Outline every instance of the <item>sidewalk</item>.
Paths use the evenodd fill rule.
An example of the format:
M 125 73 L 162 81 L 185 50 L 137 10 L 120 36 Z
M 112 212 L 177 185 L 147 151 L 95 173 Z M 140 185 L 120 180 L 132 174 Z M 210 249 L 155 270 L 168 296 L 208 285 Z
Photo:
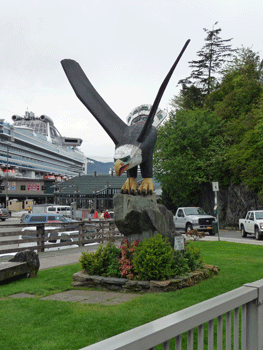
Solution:
M 40 265 L 40 270 L 46 269 L 54 267 L 63 266 L 78 263 L 82 252 L 91 251 L 96 251 L 99 245 L 100 244 L 96 244 L 77 248 L 65 249 L 48 252 L 39 253 Z M 238 239 L 225 237 L 220 237 L 220 241 L 231 242 L 235 243 L 248 244 L 259 245 L 263 245 L 263 241 L 255 240 L 250 240 L 246 238 L 242 238 Z M 210 236 L 206 235 L 201 241 L 218 241 L 218 235 Z M 120 245 L 120 242 L 115 242 L 119 245 Z
M 200 240 L 203 241 L 218 241 L 218 240 L 222 241 L 235 243 L 248 244 L 259 245 L 263 245 L 263 241 L 258 240 L 254 239 L 240 238 L 236 239 L 238 238 L 221 237 L 221 235 L 219 240 L 217 235 L 214 236 L 206 236 Z
M 49 252 L 40 252 L 38 253 L 40 262 L 40 270 L 48 269 L 50 268 L 68 265 L 78 263 L 82 252 L 92 251 L 96 251 L 99 245 L 100 244 L 94 244 L 92 245 L 86 246 L 78 248 L 74 248 L 58 250 Z

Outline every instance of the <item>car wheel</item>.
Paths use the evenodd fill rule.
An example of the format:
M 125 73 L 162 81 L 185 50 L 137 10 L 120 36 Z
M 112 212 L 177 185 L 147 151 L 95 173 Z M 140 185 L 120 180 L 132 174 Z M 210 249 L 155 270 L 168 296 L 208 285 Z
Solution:
M 186 233 L 193 230 L 193 228 L 191 224 L 189 222 L 186 226 L 186 230 L 185 228 Z
M 245 230 L 243 224 L 241 227 L 241 233 L 242 237 L 246 238 L 247 236 L 247 234 Z
M 1 219 L 1 221 L 5 221 L 7 219 Z
M 260 240 L 261 238 L 261 236 L 259 232 L 259 228 L 257 227 L 255 227 L 255 236 L 256 240 Z

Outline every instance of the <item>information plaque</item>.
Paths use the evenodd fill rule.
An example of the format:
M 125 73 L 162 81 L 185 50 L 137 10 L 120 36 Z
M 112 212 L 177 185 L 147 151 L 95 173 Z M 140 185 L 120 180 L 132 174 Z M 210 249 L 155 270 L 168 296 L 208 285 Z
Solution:
M 182 236 L 175 236 L 174 239 L 174 249 L 175 251 L 180 250 L 184 250 L 184 237 Z

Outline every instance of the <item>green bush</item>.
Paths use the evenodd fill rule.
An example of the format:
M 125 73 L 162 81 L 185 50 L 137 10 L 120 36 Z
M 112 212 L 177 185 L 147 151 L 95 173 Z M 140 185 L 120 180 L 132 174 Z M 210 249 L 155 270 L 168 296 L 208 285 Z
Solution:
M 191 271 L 189 266 L 188 264 L 188 260 L 185 256 L 185 251 L 175 251 L 174 253 L 174 257 L 173 259 L 171 269 L 172 267 L 172 277 L 181 276 L 186 274 L 190 272 Z
M 186 243 L 184 251 L 178 251 L 174 252 L 168 241 L 159 234 L 149 239 L 139 243 L 138 241 L 129 244 L 127 238 L 119 249 L 110 242 L 104 247 L 101 245 L 96 252 L 83 252 L 80 259 L 82 269 L 91 275 L 98 275 L 112 277 L 125 277 L 130 279 L 149 280 L 165 280 L 169 278 L 186 274 L 199 268 L 203 263 L 201 248 L 190 241 Z
M 82 269 L 86 271 L 89 275 L 97 275 L 108 276 L 119 277 L 121 276 L 120 271 L 119 261 L 120 257 L 120 249 L 111 243 L 108 243 L 104 248 L 101 244 L 96 252 L 82 252 L 80 260 L 81 265 Z
M 189 241 L 186 245 L 186 250 L 185 248 L 184 256 L 187 260 L 187 263 L 191 271 L 193 271 L 199 268 L 204 265 L 204 260 L 202 256 L 202 251 L 200 246 L 196 246 L 192 241 Z
M 172 272 L 171 267 L 172 262 L 174 253 L 172 248 L 167 239 L 163 239 L 161 235 L 157 233 L 157 235 L 141 242 L 135 250 L 133 259 L 134 269 L 138 276 L 139 280 L 164 280 L 170 277 Z

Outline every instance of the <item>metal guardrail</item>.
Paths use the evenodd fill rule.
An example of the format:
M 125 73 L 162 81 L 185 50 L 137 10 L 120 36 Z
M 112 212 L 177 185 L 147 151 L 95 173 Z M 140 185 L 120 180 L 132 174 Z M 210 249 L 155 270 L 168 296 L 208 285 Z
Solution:
M 239 288 L 169 315 L 123 333 L 86 347 L 80 350 L 154 350 L 156 346 L 162 344 L 162 350 L 168 350 L 172 339 L 176 350 L 186 349 L 191 350 L 196 349 L 200 350 L 207 349 L 228 350 L 232 349 L 237 350 L 263 350 L 263 334 L 262 330 L 263 324 L 263 279 L 250 284 L 246 284 Z M 182 335 L 186 332 L 187 344 L 182 348 Z
M 77 238 L 77 242 L 70 242 L 68 241 L 52 244 L 52 248 L 66 246 L 74 245 L 78 244 L 80 247 L 86 244 L 97 242 L 102 243 L 106 240 L 114 241 L 118 237 L 122 237 L 122 236 L 117 229 L 113 219 L 91 219 L 74 222 L 62 223 L 51 223 L 29 224 L 23 224 L 1 225 L 1 228 L 13 228 L 17 231 L 11 232 L 0 232 L 0 254 L 7 254 L 20 251 L 27 249 L 31 250 L 35 250 L 38 252 L 42 252 L 51 247 L 50 242 L 51 238 L 46 235 L 50 232 L 47 228 L 53 226 L 52 233 L 52 240 L 56 240 L 60 239 L 59 234 L 61 232 L 69 232 L 67 238 Z M 26 232 L 21 230 L 25 227 L 36 227 L 36 231 Z M 25 247 L 26 243 L 35 243 L 35 245 L 29 245 Z M 8 237 L 8 240 L 1 240 L 1 237 Z M 26 237 L 22 239 L 18 239 L 18 236 L 22 236 Z M 78 233 L 73 234 L 72 231 L 78 231 Z M 16 247 L 8 248 L 12 245 Z M 55 230 L 54 227 L 58 227 Z M 53 234 L 57 233 L 57 235 Z

